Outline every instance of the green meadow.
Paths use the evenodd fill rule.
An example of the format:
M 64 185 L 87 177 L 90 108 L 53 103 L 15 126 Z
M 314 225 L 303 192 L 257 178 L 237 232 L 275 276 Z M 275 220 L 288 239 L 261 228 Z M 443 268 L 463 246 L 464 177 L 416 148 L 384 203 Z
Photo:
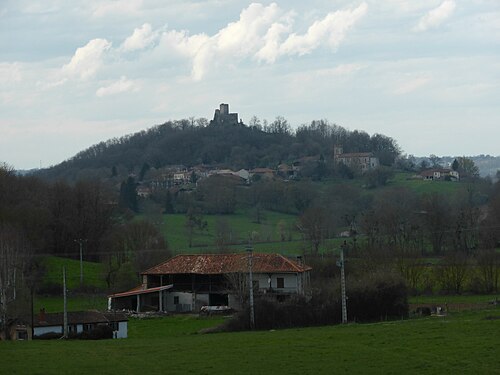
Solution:
M 495 374 L 500 372 L 500 308 L 487 310 L 466 312 L 445 317 L 436 317 L 369 324 L 359 324 L 266 331 L 206 334 L 197 333 L 202 329 L 220 324 L 223 318 L 204 319 L 193 316 L 176 316 L 144 320 L 130 319 L 129 324 L 129 338 L 118 340 L 88 341 L 64 341 L 0 342 L 0 361 L 4 374 L 58 374 L 62 373 L 81 374 L 136 374 L 157 373 L 180 374 L 231 374 L 235 373 L 254 374 L 272 373 L 277 374 L 321 374 L 344 373 L 416 374 L 425 373 Z

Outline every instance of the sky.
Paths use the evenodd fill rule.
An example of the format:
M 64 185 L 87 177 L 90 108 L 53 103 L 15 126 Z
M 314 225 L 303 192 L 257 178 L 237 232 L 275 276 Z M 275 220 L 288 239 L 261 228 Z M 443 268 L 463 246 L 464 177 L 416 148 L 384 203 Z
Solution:
M 146 129 L 166 121 L 192 117 L 213 118 L 214 109 L 221 103 L 229 103 L 231 112 L 237 112 L 246 124 L 253 116 L 271 121 L 278 116 L 284 116 L 294 128 L 313 120 L 324 119 L 348 129 L 384 134 L 395 139 L 404 153 L 418 156 L 439 155 L 500 155 L 500 0 L 377 0 L 352 1 L 334 0 L 299 0 L 251 2 L 232 0 L 185 1 L 179 0 L 0 0 L 0 160 L 20 170 L 55 165 L 96 143 Z

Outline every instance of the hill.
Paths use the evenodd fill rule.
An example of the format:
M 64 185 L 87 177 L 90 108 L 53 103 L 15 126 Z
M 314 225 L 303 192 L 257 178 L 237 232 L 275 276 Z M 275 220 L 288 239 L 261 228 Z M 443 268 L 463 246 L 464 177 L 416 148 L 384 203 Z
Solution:
M 156 169 L 169 165 L 184 165 L 188 167 L 201 164 L 221 166 L 237 170 L 241 168 L 274 167 L 283 162 L 290 162 L 305 156 L 321 155 L 327 160 L 331 155 L 335 144 L 342 144 L 345 152 L 373 152 L 383 165 L 391 165 L 400 152 L 397 142 L 384 135 L 378 134 L 370 135 L 363 131 L 350 131 L 325 120 L 313 121 L 309 124 L 300 126 L 296 131 L 292 130 L 286 119 L 278 116 L 274 122 L 261 124 L 255 118 L 250 126 L 241 123 L 227 123 L 209 122 L 205 119 L 187 119 L 171 121 L 134 134 L 108 140 L 92 146 L 60 164 L 47 169 L 38 171 L 37 174 L 49 179 L 63 179 L 74 181 L 82 177 L 107 177 L 118 174 L 125 175 L 131 172 L 138 172 L 146 165 Z

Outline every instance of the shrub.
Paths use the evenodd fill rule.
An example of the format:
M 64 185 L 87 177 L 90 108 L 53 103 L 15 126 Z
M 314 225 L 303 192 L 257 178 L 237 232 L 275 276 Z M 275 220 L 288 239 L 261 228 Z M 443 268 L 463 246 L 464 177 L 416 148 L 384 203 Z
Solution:
M 364 322 L 407 317 L 409 312 L 407 296 L 407 288 L 403 280 L 394 276 L 379 275 L 375 274 L 351 285 L 348 290 L 348 303 L 349 319 Z
M 46 340 L 59 339 L 62 337 L 62 333 L 48 332 L 40 335 L 36 335 L 32 338 L 35 340 Z
M 271 329 L 337 324 L 341 322 L 341 304 L 339 282 L 336 287 L 326 287 L 313 291 L 309 299 L 301 296 L 297 296 L 281 303 L 267 296 L 256 299 L 254 308 L 255 316 L 255 328 L 264 330 Z M 407 299 L 407 288 L 402 279 L 389 275 L 374 275 L 348 284 L 347 295 L 348 317 L 350 321 L 369 322 L 380 320 L 407 317 L 409 311 Z M 232 331 L 246 330 L 250 328 L 249 306 L 224 324 L 221 330 Z
M 108 339 L 112 339 L 113 337 L 113 331 L 111 327 L 106 325 L 100 325 L 98 326 L 92 330 L 87 332 L 86 331 L 82 332 L 78 335 L 80 339 L 85 340 L 93 340 Z

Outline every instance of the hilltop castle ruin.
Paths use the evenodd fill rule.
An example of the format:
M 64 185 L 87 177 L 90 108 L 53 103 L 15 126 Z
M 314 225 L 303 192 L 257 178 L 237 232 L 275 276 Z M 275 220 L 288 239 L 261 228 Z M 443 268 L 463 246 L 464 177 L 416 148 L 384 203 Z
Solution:
M 229 113 L 229 104 L 221 103 L 219 109 L 215 109 L 214 117 L 212 121 L 209 123 L 212 125 L 236 125 L 239 123 L 238 118 L 238 113 Z

